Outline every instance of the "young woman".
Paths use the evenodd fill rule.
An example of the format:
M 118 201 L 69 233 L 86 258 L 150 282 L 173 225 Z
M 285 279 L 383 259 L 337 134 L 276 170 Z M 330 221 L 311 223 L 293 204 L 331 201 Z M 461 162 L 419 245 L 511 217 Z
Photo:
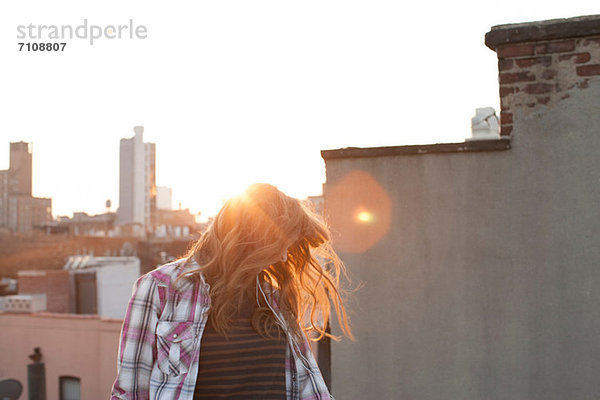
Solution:
M 330 336 L 325 330 L 333 304 L 342 331 L 347 337 L 352 338 L 339 288 L 339 279 L 345 268 L 330 246 L 330 236 L 327 227 L 306 203 L 287 196 L 270 184 L 254 184 L 241 195 L 227 201 L 206 230 L 185 257 L 162 266 L 141 277 L 135 284 L 122 329 L 118 357 L 118 374 L 112 390 L 112 399 L 207 399 L 218 398 L 241 399 L 331 399 L 307 341 L 307 335 L 320 338 Z

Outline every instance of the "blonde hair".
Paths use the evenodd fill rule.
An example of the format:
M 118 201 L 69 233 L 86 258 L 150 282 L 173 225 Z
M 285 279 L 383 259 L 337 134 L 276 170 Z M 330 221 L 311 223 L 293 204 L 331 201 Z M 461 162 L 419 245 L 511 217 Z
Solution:
M 331 246 L 329 228 L 315 212 L 311 202 L 304 202 L 286 195 L 273 186 L 266 184 L 254 184 L 247 188 L 243 194 L 227 200 L 208 228 L 189 250 L 186 257 L 194 257 L 201 268 L 187 272 L 184 276 L 198 278 L 201 271 L 210 283 L 211 309 L 209 317 L 215 329 L 225 335 L 230 327 L 234 313 L 238 310 L 245 298 L 257 306 L 252 314 L 252 325 L 263 337 L 272 337 L 280 332 L 274 315 L 265 299 L 258 296 L 258 282 L 266 282 L 279 293 L 276 297 L 277 305 L 296 338 L 302 338 L 303 332 L 318 341 L 325 336 L 340 340 L 326 331 L 332 304 L 335 309 L 342 332 L 348 337 L 352 338 L 340 287 L 340 276 L 346 275 L 344 266 Z M 287 260 L 283 261 L 281 257 L 287 248 Z

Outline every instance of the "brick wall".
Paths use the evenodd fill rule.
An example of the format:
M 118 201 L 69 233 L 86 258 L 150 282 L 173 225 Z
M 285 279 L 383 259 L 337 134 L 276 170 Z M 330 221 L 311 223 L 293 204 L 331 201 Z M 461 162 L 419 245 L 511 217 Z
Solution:
M 73 255 L 94 253 L 94 255 L 99 256 L 119 254 L 120 250 L 126 242 L 130 242 L 133 247 L 137 248 L 139 239 L 120 237 L 115 238 L 57 235 L 48 235 L 34 231 L 32 234 L 7 234 L 0 237 L 0 275 L 13 278 L 17 278 L 18 271 L 33 270 L 61 270 L 65 264 L 68 257 Z
M 535 107 L 539 104 L 549 105 L 553 103 L 569 97 L 568 91 L 574 89 L 586 90 L 591 76 L 600 76 L 600 36 L 596 37 L 534 42 L 499 46 L 497 50 L 498 60 L 501 105 L 501 136 L 508 136 L 512 133 L 513 111 L 516 107 Z
M 49 270 L 47 271 L 20 271 L 18 274 L 18 294 L 41 294 L 45 293 L 47 298 L 47 311 L 57 313 L 70 313 L 70 276 L 69 271 L 59 270 Z
M 501 136 L 508 136 L 512 134 L 515 112 L 518 108 L 533 109 L 540 105 L 550 106 L 570 97 L 570 90 L 586 90 L 589 86 L 590 79 L 600 78 L 600 19 L 597 15 L 560 20 L 541 21 L 536 23 L 501 25 L 493 28 L 486 36 L 486 44 L 498 53 L 499 91 L 501 102 Z

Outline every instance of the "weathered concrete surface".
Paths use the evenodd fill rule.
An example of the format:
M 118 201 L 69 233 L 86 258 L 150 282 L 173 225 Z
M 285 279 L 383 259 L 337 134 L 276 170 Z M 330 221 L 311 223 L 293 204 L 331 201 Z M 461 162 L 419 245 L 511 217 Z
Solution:
M 356 283 L 364 281 L 364 287 L 353 295 L 351 315 L 357 342 L 332 343 L 332 392 L 338 399 L 508 399 L 512 400 L 593 399 L 600 395 L 600 239 L 600 78 L 591 78 L 585 91 L 574 87 L 560 102 L 515 110 L 511 150 L 502 151 L 447 154 L 402 155 L 373 157 L 326 158 L 327 181 L 325 195 L 326 213 L 352 216 L 371 195 L 350 186 L 336 186 L 350 171 L 361 171 L 373 177 L 392 200 L 388 233 L 360 254 L 347 249 L 341 255 Z M 339 224 L 332 220 L 339 244 L 353 233 L 338 230 Z M 378 209 L 370 203 L 375 220 Z

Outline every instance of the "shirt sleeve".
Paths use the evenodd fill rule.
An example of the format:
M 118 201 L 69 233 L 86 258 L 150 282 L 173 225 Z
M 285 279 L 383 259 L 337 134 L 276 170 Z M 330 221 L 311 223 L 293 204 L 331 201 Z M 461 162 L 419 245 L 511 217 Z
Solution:
M 155 341 L 155 332 L 160 312 L 160 300 L 156 282 L 150 274 L 146 274 L 138 279 L 133 287 L 132 296 L 129 302 L 121 331 L 118 354 L 117 367 L 117 376 L 113 385 L 111 400 L 140 400 L 149 398 L 150 375 L 156 358 Z
M 303 359 L 297 369 L 298 373 L 298 382 L 300 399 L 308 399 L 312 400 L 316 399 L 323 400 L 335 400 L 329 392 L 317 363 L 311 350 L 308 340 L 305 337 L 300 346 L 300 350 Z

